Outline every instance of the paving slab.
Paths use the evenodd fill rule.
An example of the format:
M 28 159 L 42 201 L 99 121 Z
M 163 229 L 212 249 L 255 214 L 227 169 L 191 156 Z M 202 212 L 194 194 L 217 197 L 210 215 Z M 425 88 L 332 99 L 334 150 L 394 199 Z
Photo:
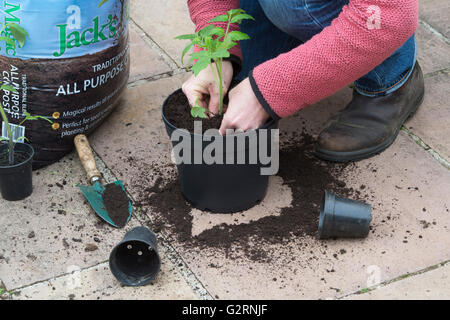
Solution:
M 345 298 L 351 300 L 450 300 L 450 264 L 438 268 L 421 274 L 411 276 L 384 286 L 381 286 L 374 290 L 363 294 L 352 295 Z
M 25 300 L 94 300 L 98 299 L 105 300 L 190 300 L 198 299 L 193 292 L 173 265 L 164 255 L 161 255 L 162 262 L 161 267 L 161 271 L 153 282 L 148 285 L 140 287 L 126 287 L 120 284 L 113 276 L 110 271 L 108 263 L 104 263 L 84 270 L 75 270 L 71 273 L 54 279 L 36 284 L 22 289 L 11 295 L 12 299 Z
M 163 59 L 155 50 L 151 49 L 147 43 L 143 39 L 144 34 L 131 24 L 130 31 L 130 42 L 131 66 L 129 82 L 133 82 L 139 80 L 148 78 L 157 75 L 169 72 L 171 71 L 170 67 L 165 63 Z
M 450 162 L 450 111 L 448 97 L 448 89 L 450 86 L 450 74 L 446 73 L 425 79 L 426 93 L 425 98 L 423 103 L 414 117 L 407 121 L 405 125 L 409 130 L 419 137 L 432 148 L 443 158 Z
M 426 74 L 442 70 L 450 67 L 450 44 L 446 42 L 441 38 L 437 36 L 432 32 L 427 27 L 420 23 L 416 33 L 416 37 L 419 48 L 418 53 L 418 60 L 422 68 L 423 73 Z
M 271 263 L 253 261 L 236 247 L 231 257 L 227 252 L 213 248 L 186 248 L 182 239 L 169 231 L 165 234 L 173 246 L 210 293 L 217 298 L 269 298 L 278 299 L 301 298 L 336 298 L 367 287 L 367 283 L 373 280 L 371 273 L 373 268 L 379 271 L 379 281 L 384 281 L 449 259 L 449 252 L 444 244 L 450 242 L 450 201 L 446 192 L 450 187 L 450 173 L 402 132 L 392 147 L 377 157 L 347 167 L 340 175 L 349 188 L 359 189 L 364 185 L 363 192 L 374 208 L 371 235 L 365 240 L 319 241 L 313 237 L 293 237 L 291 241 L 282 245 L 267 244 L 266 248 L 272 258 Z M 104 161 L 128 183 L 128 187 L 133 197 L 138 197 L 143 188 L 154 186 L 154 174 L 163 163 L 170 167 L 170 144 L 160 117 L 160 107 L 167 94 L 179 87 L 186 74 L 172 78 L 153 81 L 128 90 L 124 105 L 110 118 L 109 123 L 94 134 L 93 145 Z M 315 137 L 328 116 L 344 107 L 351 97 L 351 89 L 345 89 L 332 97 L 302 111 L 281 123 L 282 132 L 300 132 L 304 129 Z M 237 217 L 211 216 L 201 227 L 223 223 L 227 225 L 252 223 L 257 218 L 247 219 L 244 211 L 241 220 L 235 221 Z M 252 214 L 260 218 L 269 215 L 277 216 L 279 208 L 275 206 L 255 208 Z M 280 187 L 289 188 L 285 181 L 281 185 L 274 182 L 268 196 L 272 193 L 280 194 Z M 150 206 L 147 210 L 150 220 L 157 215 Z M 198 217 L 199 213 L 192 209 L 188 215 Z M 192 225 L 192 233 L 200 227 Z M 134 159 L 127 162 L 127 154 Z
M 13 202 L 1 201 L 0 217 L 0 277 L 7 289 L 11 290 L 60 275 L 75 267 L 84 268 L 95 265 L 108 259 L 111 248 L 121 240 L 126 231 L 139 224 L 133 217 L 124 229 L 116 229 L 107 225 L 97 216 L 76 186 L 78 183 L 87 184 L 85 173 L 76 154 L 72 153 L 61 160 L 57 163 L 33 173 L 33 182 L 34 190 L 32 195 L 23 201 Z M 95 245 L 90 250 L 86 249 L 88 245 Z
M 419 10 L 420 18 L 424 20 L 434 28 L 449 39 L 450 39 L 450 26 L 448 23 L 450 16 L 450 3 L 446 0 L 419 0 Z
M 187 6 L 187 1 L 181 0 L 131 0 L 131 17 L 134 22 L 148 34 L 150 38 L 154 41 L 181 67 L 181 54 L 188 41 L 174 40 L 176 36 L 193 32 L 195 27 L 190 18 Z

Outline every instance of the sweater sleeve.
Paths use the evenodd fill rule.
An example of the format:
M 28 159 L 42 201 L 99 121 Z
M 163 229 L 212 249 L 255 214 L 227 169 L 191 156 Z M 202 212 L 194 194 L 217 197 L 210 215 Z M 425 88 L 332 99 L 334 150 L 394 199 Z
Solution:
M 350 0 L 337 18 L 333 20 L 332 24 L 307 42 L 287 53 L 281 55 L 256 67 L 249 75 L 253 90 L 259 101 L 273 117 L 286 117 L 301 109 L 333 94 L 369 72 L 384 61 L 404 43 L 416 30 L 418 23 L 418 0 L 386 0 L 382 1 L 364 0 Z M 371 26 L 374 2 L 381 13 L 379 28 Z
M 210 20 L 219 15 L 225 14 L 228 10 L 239 8 L 239 0 L 188 0 L 188 6 L 191 18 L 196 27 L 196 32 L 208 25 Z M 242 58 L 242 54 L 241 49 L 239 44 L 230 49 L 231 58 L 229 59 L 234 63 L 238 64 L 240 69 Z M 215 22 L 214 25 L 225 29 L 227 24 L 223 22 Z M 230 26 L 230 31 L 239 31 L 239 25 L 235 24 Z M 198 51 L 198 48 L 195 49 Z

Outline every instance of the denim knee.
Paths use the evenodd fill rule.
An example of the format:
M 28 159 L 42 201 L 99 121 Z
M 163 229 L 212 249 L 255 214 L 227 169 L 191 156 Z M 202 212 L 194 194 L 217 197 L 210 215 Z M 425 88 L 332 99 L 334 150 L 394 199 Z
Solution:
M 321 32 L 326 26 L 330 25 L 333 19 L 337 17 L 348 0 L 333 1 L 327 0 L 255 0 L 259 2 L 268 19 L 278 28 L 284 32 L 304 42 L 308 40 L 316 34 Z
M 297 19 L 297 14 L 292 13 L 292 1 L 266 0 L 259 0 L 260 4 L 269 20 L 277 27 L 284 32 L 289 34 L 295 37 L 300 25 L 300 24 L 305 22 L 302 18 L 302 20 Z M 302 5 L 302 1 L 295 1 L 297 4 L 297 8 L 300 9 L 298 5 Z M 305 9 L 303 6 L 303 10 Z

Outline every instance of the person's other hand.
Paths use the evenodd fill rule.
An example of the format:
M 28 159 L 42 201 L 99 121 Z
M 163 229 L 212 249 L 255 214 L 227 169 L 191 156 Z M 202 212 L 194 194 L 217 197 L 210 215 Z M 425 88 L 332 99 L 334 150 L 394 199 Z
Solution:
M 244 131 L 252 129 L 256 129 L 260 127 L 268 120 L 270 116 L 260 104 L 254 93 L 248 78 L 247 78 L 229 92 L 229 103 L 220 128 L 220 134 L 225 135 L 227 129 L 236 129 Z
M 196 77 L 194 74 L 183 84 L 182 89 L 188 100 L 190 105 L 193 107 L 198 97 L 198 105 L 208 110 L 213 114 L 217 114 L 219 110 L 219 92 L 213 72 L 210 66 L 203 70 Z M 233 67 L 231 61 L 223 61 L 222 69 L 223 79 L 223 97 L 227 93 L 233 76 Z M 213 65 L 214 70 L 216 71 L 214 63 Z

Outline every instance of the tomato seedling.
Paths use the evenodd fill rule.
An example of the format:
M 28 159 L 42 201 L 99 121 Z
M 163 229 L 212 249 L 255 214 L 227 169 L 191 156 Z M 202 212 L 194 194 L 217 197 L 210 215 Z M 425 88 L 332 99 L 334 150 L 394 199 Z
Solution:
M 223 60 L 230 57 L 230 49 L 237 45 L 239 41 L 251 39 L 248 35 L 239 31 L 230 31 L 231 24 L 240 24 L 244 20 L 255 20 L 251 15 L 247 14 L 241 9 L 232 9 L 225 14 L 217 16 L 209 21 L 210 24 L 193 34 L 187 34 L 176 37 L 177 40 L 190 40 L 190 43 L 183 49 L 181 60 L 184 66 L 184 57 L 192 48 L 197 47 L 201 51 L 190 53 L 191 61 L 197 60 L 192 67 L 193 74 L 196 76 L 203 70 L 210 67 L 214 75 L 216 84 L 219 92 L 219 115 L 223 115 Z M 206 114 L 211 112 L 198 105 L 198 99 L 191 110 L 191 116 L 196 117 L 207 118 Z M 226 28 L 216 27 L 213 23 L 215 22 L 226 22 Z

